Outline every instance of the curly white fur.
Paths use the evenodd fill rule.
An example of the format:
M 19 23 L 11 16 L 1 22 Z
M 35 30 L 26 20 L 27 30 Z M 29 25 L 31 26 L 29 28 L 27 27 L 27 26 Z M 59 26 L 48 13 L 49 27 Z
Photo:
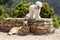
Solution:
M 43 4 L 39 1 L 38 1 L 34 4 L 36 5 L 31 5 L 29 8 L 29 12 L 26 16 L 30 18 L 39 19 L 41 19 L 40 14 L 41 9 L 42 5 Z M 39 7 L 39 8 L 38 9 L 38 7 Z

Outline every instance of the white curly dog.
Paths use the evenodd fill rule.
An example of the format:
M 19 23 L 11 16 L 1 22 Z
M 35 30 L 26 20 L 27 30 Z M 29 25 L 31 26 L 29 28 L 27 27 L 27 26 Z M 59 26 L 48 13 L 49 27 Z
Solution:
M 34 4 L 36 5 L 31 5 L 29 8 L 29 12 L 26 16 L 29 18 L 40 19 L 41 19 L 40 14 L 41 9 L 42 7 L 42 3 L 39 1 L 38 1 Z

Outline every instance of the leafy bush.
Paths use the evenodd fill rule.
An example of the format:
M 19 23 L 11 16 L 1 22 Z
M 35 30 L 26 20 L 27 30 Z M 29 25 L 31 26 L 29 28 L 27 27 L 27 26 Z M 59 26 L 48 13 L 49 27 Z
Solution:
M 9 18 L 10 16 L 6 13 L 2 15 L 1 14 L 0 18 Z
M 52 17 L 54 13 L 54 9 L 50 7 L 49 8 L 49 4 L 44 2 L 43 3 L 41 11 L 41 17 L 44 18 L 51 18 L 51 15 Z
M 15 9 L 13 9 L 13 12 L 12 17 L 19 17 L 22 18 L 20 17 L 25 17 L 29 10 L 29 6 L 34 3 L 31 2 L 27 3 L 25 2 L 27 1 L 22 1 L 17 4 Z
M 60 26 L 60 19 L 59 21 L 59 28 Z
M 2 6 L 0 6 L 0 18 L 8 18 L 9 16 L 5 11 L 4 7 Z
M 0 5 L 0 16 L 5 12 L 4 7 Z
M 56 15 L 54 15 L 53 17 L 52 15 L 53 23 L 54 27 L 58 28 L 60 24 L 59 23 L 58 19 Z

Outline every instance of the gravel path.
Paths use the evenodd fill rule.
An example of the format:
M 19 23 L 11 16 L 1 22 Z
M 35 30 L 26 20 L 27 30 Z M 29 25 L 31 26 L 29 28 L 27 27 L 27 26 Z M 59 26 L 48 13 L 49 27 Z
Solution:
M 46 35 L 40 35 L 36 36 L 30 35 L 25 36 L 13 35 L 11 36 L 7 35 L 7 33 L 0 32 L 0 40 L 60 40 L 60 34 L 56 34 Z

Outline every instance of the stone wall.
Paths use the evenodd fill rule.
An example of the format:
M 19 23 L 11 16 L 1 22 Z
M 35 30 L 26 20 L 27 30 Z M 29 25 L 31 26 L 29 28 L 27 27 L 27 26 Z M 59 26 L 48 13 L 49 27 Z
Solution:
M 2 29 L 6 31 L 8 31 L 13 27 L 18 27 L 23 26 L 23 22 L 26 21 L 28 21 L 28 25 L 31 33 L 32 32 L 34 34 L 45 34 L 49 31 L 47 30 L 53 28 L 53 26 L 52 19 L 49 19 L 43 18 L 39 20 L 32 19 L 22 18 L 3 18 L 5 19 L 0 19 L 0 31 Z
M 26 19 L 22 18 L 3 18 L 5 19 L 0 19 L 0 29 L 7 30 L 7 31 L 11 29 L 13 27 L 19 27 L 24 23 L 22 22 Z
M 51 31 L 51 33 L 53 30 L 52 31 L 50 30 L 53 29 L 53 25 L 52 19 L 47 19 L 43 18 L 39 20 L 30 20 L 28 21 L 30 29 L 30 31 L 34 34 L 39 34 L 37 35 L 42 34 L 47 34 L 49 32 Z

